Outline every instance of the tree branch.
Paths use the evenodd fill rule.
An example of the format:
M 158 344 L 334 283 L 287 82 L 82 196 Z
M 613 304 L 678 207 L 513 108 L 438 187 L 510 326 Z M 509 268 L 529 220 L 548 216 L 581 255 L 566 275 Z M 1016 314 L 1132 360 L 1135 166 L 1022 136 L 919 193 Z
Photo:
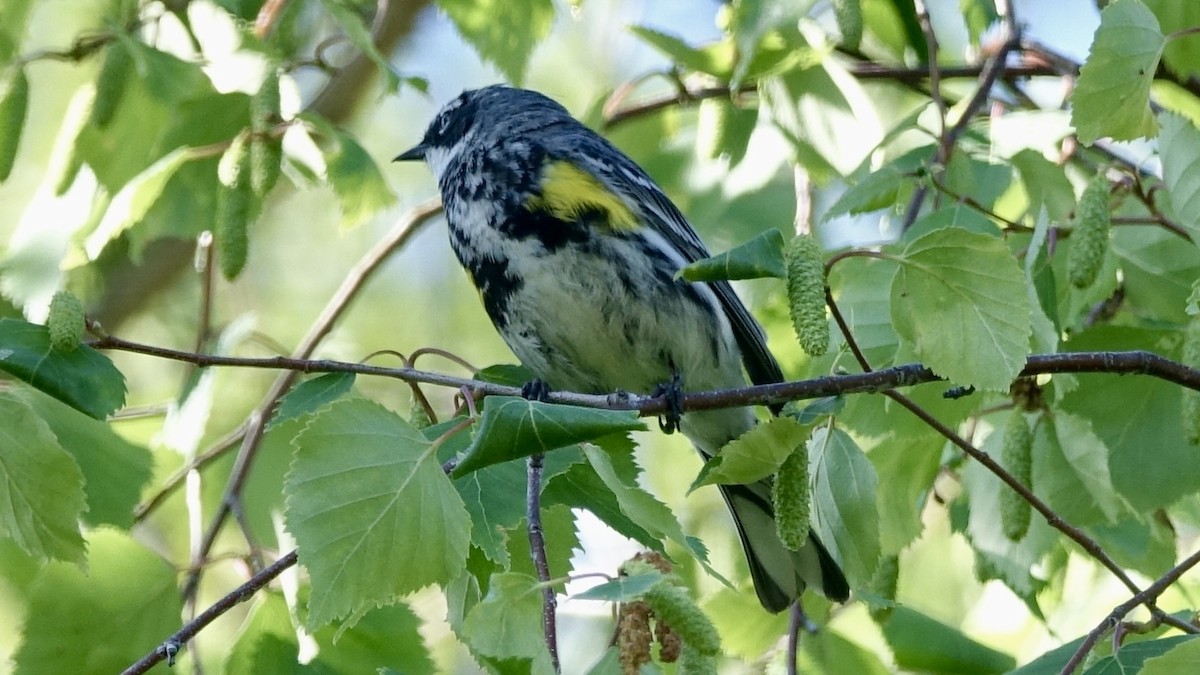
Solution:
M 541 516 L 541 501 L 543 453 L 537 453 L 527 458 L 527 479 L 526 512 L 527 526 L 531 557 L 538 579 L 542 583 L 543 609 L 542 617 L 544 637 L 554 671 L 561 672 L 557 643 L 556 612 L 556 598 L 550 575 Z
M 245 583 L 219 600 L 141 659 L 123 671 L 122 675 L 140 675 L 161 661 L 167 660 L 169 665 L 173 664 L 175 656 L 184 644 L 190 640 L 213 621 L 247 599 L 297 562 L 297 552 L 293 550 L 252 577 Z
M 1144 590 L 1137 593 L 1124 603 L 1118 606 L 1099 624 L 1088 634 L 1061 671 L 1061 675 L 1069 675 L 1075 671 L 1103 634 L 1117 625 L 1123 617 L 1139 605 L 1153 606 L 1154 600 L 1185 573 L 1200 563 L 1200 551 L 1197 551 L 1165 574 Z

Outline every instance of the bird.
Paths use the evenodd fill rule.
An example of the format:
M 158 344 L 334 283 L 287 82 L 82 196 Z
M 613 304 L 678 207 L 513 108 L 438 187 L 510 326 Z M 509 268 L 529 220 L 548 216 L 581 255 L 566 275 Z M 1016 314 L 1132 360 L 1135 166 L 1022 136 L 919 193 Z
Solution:
M 711 255 L 695 230 L 655 181 L 617 147 L 570 115 L 563 106 L 541 93 L 502 84 L 465 91 L 439 109 L 417 145 L 398 155 L 395 161 L 425 161 L 437 182 L 454 253 L 479 292 L 486 314 L 519 361 L 541 382 L 553 389 L 586 393 L 703 391 L 783 381 L 782 369 L 767 347 L 765 334 L 728 282 L 687 282 L 676 275 L 682 267 Z M 798 551 L 787 549 L 776 532 L 769 479 L 750 484 L 718 486 L 736 525 L 759 601 L 770 613 L 785 610 L 810 586 L 834 601 L 846 602 L 850 591 L 843 572 L 814 533 Z M 686 412 L 678 426 L 706 461 L 758 422 L 751 407 Z

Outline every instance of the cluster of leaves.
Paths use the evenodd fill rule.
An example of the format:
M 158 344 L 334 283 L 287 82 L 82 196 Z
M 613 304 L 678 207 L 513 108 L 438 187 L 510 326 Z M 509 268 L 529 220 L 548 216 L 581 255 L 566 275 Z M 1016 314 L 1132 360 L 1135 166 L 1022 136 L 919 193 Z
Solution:
M 898 580 L 922 575 L 905 557 L 926 530 L 922 514 L 940 508 L 971 549 L 978 579 L 1000 581 L 1044 620 L 1078 555 L 1094 557 L 1125 581 L 1124 568 L 1164 579 L 1200 521 L 1200 474 L 1192 470 L 1200 426 L 1197 393 L 1163 381 L 1096 374 L 1025 374 L 1029 355 L 1145 350 L 1200 367 L 1197 291 L 1200 226 L 1200 93 L 1187 87 L 1200 72 L 1194 33 L 1200 13 L 1169 1 L 1117 0 L 1106 8 L 1068 108 L 1037 109 L 1012 77 L 975 98 L 939 81 L 928 20 L 909 2 L 740 2 L 721 9 L 722 39 L 699 48 L 659 30 L 636 26 L 633 33 L 671 58 L 678 100 L 700 99 L 693 120 L 701 153 L 738 165 L 758 132 L 782 135 L 796 166 L 820 183 L 846 186 L 811 228 L 822 238 L 868 220 L 888 224 L 893 241 L 824 258 L 813 236 L 786 238 L 756 217 L 760 238 L 682 271 L 689 280 L 771 278 L 806 354 L 787 363 L 795 379 L 920 362 L 966 394 L 947 397 L 944 381 L 882 396 L 848 395 L 793 407 L 740 438 L 704 467 L 692 486 L 775 480 L 782 539 L 803 543 L 811 526 L 843 568 L 857 596 L 870 605 L 888 653 L 882 655 L 829 630 L 805 642 L 800 658 L 822 671 L 886 672 L 888 659 L 906 670 L 1001 672 L 1016 661 L 906 603 Z M 573 509 L 589 510 L 614 530 L 694 571 L 722 580 L 674 512 L 645 489 L 629 433 L 645 428 L 634 413 L 563 406 L 493 395 L 471 416 L 432 424 L 424 411 L 411 421 L 354 391 L 354 375 L 334 372 L 293 386 L 289 377 L 234 436 L 244 450 L 213 518 L 215 532 L 237 503 L 243 536 L 268 548 L 294 541 L 306 578 L 257 597 L 224 663 L 228 672 L 292 672 L 302 650 L 317 647 L 312 672 L 434 671 L 407 597 L 432 585 L 444 593 L 449 627 L 482 666 L 496 672 L 552 672 L 542 590 L 562 587 L 577 540 Z M 395 203 L 378 167 L 352 135 L 318 112 L 280 104 L 297 67 L 321 62 L 321 44 L 335 32 L 382 69 L 389 87 L 422 85 L 395 72 L 377 47 L 363 2 L 217 2 L 264 67 L 254 94 L 218 92 L 196 58 L 180 57 L 153 41 L 173 5 L 112 0 L 98 26 L 65 51 L 34 52 L 23 46 L 33 0 L 0 7 L 0 181 L 20 166 L 30 95 L 49 83 L 31 66 L 44 58 L 99 64 L 95 78 L 76 91 L 45 167 L 58 194 L 91 184 L 94 202 L 49 282 L 92 301 L 115 266 L 161 240 L 215 237 L 220 269 L 230 280 L 254 263 L 253 226 L 265 200 L 314 185 L 333 188 L 347 224 L 361 223 Z M 164 560 L 129 533 L 154 465 L 151 451 L 118 435 L 107 420 L 126 403 L 125 377 L 103 352 L 80 342 L 79 300 L 56 295 L 47 326 L 0 318 L 0 488 L 0 569 L 26 601 L 23 641 L 15 659 L 19 672 L 113 671 L 153 650 L 182 616 L 175 571 L 208 563 L 209 548 L 190 559 Z M 646 571 L 619 578 L 584 597 L 609 602 L 642 602 L 683 638 L 681 657 L 706 670 L 721 649 L 751 659 L 782 654 L 778 616 L 744 625 L 747 592 L 718 591 L 709 620 L 674 581 Z M 437 3 L 477 52 L 516 84 L 556 17 L 550 0 L 505 3 L 443 0 Z M 1156 630 L 1092 665 L 1167 672 L 1191 657 L 1197 643 Z M 983 88 L 1019 49 L 1013 17 L 988 0 L 963 0 L 964 28 L 973 49 L 997 26 L 1007 40 L 977 76 Z M 17 246 L 6 253 L 2 282 L 9 301 L 32 311 L 48 273 L 23 264 Z M 551 580 L 531 560 L 528 456 L 541 455 L 535 494 Z M 1058 670 L 1090 646 L 1081 638 L 1026 665 L 1027 672 Z M 602 655 L 590 672 L 621 672 L 618 644 Z M 478 378 L 520 385 L 521 373 L 494 367 Z M 1157 153 L 1162 176 L 1147 173 L 1129 152 Z M 869 86 L 854 78 L 864 64 L 893 75 Z M 180 393 L 181 405 L 212 382 L 204 370 Z M 1113 141 L 1157 138 L 1157 150 L 1128 150 Z M 983 121 L 976 98 L 1004 108 L 1004 115 Z M 966 462 L 960 448 L 998 456 L 999 463 Z M 650 105 L 623 118 L 676 114 Z M 190 569 L 184 595 L 191 601 L 200 569 Z M 808 608 L 822 622 L 834 610 L 814 602 Z M 186 525 L 159 517 L 155 526 L 182 532 Z M 1070 526 L 1058 532 L 1031 508 Z M 826 286 L 837 316 L 825 317 Z M 61 634 L 77 636 L 63 652 Z

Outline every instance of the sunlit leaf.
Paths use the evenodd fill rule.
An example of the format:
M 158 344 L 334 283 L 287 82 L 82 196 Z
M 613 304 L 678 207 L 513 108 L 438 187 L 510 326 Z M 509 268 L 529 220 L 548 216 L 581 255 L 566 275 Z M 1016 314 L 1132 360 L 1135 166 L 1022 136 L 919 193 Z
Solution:
M 316 628 L 333 620 L 359 616 L 367 610 L 433 583 L 446 583 L 462 570 L 466 559 L 470 527 L 468 514 L 437 459 L 429 441 L 400 417 L 372 402 L 346 399 L 317 414 L 294 442 L 297 454 L 285 483 L 287 528 L 296 538 L 300 559 L 313 579 L 307 625 Z
M 94 526 L 106 524 L 128 529 L 134 524 L 133 510 L 141 495 L 142 490 L 152 477 L 153 459 L 148 449 L 130 442 L 118 434 L 107 424 L 92 418 L 61 402 L 32 388 L 23 388 L 14 392 L 47 424 L 61 446 L 75 459 L 83 475 L 87 506 L 83 521 Z
M 957 384 L 970 385 L 983 389 L 1004 391 L 1025 365 L 1031 331 L 1031 311 L 1022 273 L 1002 239 L 944 227 L 912 241 L 905 249 L 891 289 L 891 313 L 896 332 L 914 344 L 919 358 L 937 373 Z
M 783 254 L 785 243 L 782 233 L 775 229 L 769 229 L 751 241 L 724 252 L 687 265 L 678 272 L 678 276 L 688 281 L 706 281 L 747 279 L 769 277 L 786 278 L 786 267 Z
M 746 484 L 761 480 L 775 473 L 783 463 L 808 438 L 809 430 L 791 418 L 779 417 L 757 425 L 723 447 L 719 453 L 705 465 L 700 474 L 693 483 L 688 492 L 704 485 L 725 484 Z
M 853 588 L 865 584 L 872 576 L 881 554 L 877 497 L 877 477 L 873 466 L 855 442 L 843 430 L 818 428 L 808 442 L 814 531 L 841 565 Z
M 1081 141 L 1090 144 L 1103 136 L 1116 140 L 1129 140 L 1153 135 L 1157 128 L 1149 103 L 1150 88 L 1165 46 L 1165 40 L 1155 15 L 1138 0 L 1123 0 L 1108 4 L 1101 13 L 1101 23 L 1095 34 L 1088 57 L 1083 64 L 1076 87 L 1071 97 L 1073 124 Z
M 84 247 L 89 259 L 95 260 L 109 243 L 129 228 L 139 223 L 159 198 L 167 184 L 179 169 L 194 156 L 194 149 L 183 147 L 174 150 L 147 168 L 127 183 L 113 198 L 99 225 L 87 238 Z
M 451 19 L 463 39 L 475 49 L 483 59 L 495 65 L 508 80 L 517 86 L 522 83 L 529 58 L 538 44 L 548 35 L 555 16 L 554 4 L 549 0 L 524 0 L 518 3 L 507 0 L 437 0 L 437 4 Z
M 1164 112 L 1157 117 L 1161 128 L 1159 140 L 1159 150 L 1163 167 L 1163 180 L 1171 197 L 1170 202 L 1180 222 L 1191 234 L 1194 240 L 1200 240 L 1200 131 L 1191 120 L 1172 112 Z
M 0 537 L 13 539 L 23 551 L 34 557 L 84 563 L 84 542 L 79 529 L 78 520 L 85 508 L 82 473 L 72 457 L 62 449 L 48 425 L 23 401 L 10 393 L 0 391 L 0 492 L 4 497 L 0 502 Z

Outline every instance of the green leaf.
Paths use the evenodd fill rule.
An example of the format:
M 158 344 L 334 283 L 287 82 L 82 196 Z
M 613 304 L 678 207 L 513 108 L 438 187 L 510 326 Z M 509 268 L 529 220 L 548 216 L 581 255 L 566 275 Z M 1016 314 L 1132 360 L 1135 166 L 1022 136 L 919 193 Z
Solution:
M 332 675 L 336 673 L 377 672 L 389 671 L 415 675 L 427 675 L 436 672 L 420 633 L 421 621 L 407 605 L 402 603 L 370 610 L 351 628 L 343 630 L 338 626 L 325 627 L 311 635 L 310 645 L 319 648 L 315 658 L 302 665 L 299 661 L 300 649 L 289 609 L 282 593 L 268 590 L 259 592 L 232 648 L 227 650 L 224 674 L 229 675 Z
M 1194 672 L 1200 672 L 1200 641 L 1192 639 L 1171 646 L 1160 656 L 1149 657 L 1145 660 L 1139 675 L 1172 675 L 1177 673 Z
M 1096 523 L 1112 523 L 1127 510 L 1125 503 L 1113 486 L 1109 471 L 1109 451 L 1095 434 L 1087 420 L 1059 410 L 1054 416 L 1044 416 L 1039 424 L 1033 452 L 1034 462 L 1034 486 L 1037 495 L 1045 499 L 1058 514 L 1074 525 L 1090 525 Z
M 322 375 L 303 382 L 291 389 L 281 400 L 268 428 L 291 419 L 297 418 L 317 411 L 342 397 L 352 389 L 356 374 L 335 372 Z
M 296 457 L 285 481 L 287 528 L 296 538 L 300 559 L 310 573 L 312 588 L 307 625 L 315 628 L 336 619 L 362 615 L 366 610 L 433 583 L 446 583 L 464 569 L 471 525 L 465 508 L 437 461 L 432 444 L 403 419 L 373 402 L 346 399 L 317 414 L 295 441 Z
M 1077 387 L 1062 398 L 1062 409 L 1089 421 L 1095 434 L 1109 449 L 1109 471 L 1114 486 L 1136 510 L 1143 513 L 1167 506 L 1184 495 L 1200 490 L 1200 473 L 1193 470 L 1197 448 L 1186 441 L 1180 414 L 1181 398 L 1178 386 L 1149 377 L 1116 377 L 1104 374 L 1079 374 Z M 1079 334 L 1066 344 L 1072 351 L 1109 351 L 1154 349 L 1171 359 L 1178 356 L 1157 346 L 1178 340 L 1175 332 L 1125 327 L 1098 327 Z M 1147 461 L 1146 448 L 1155 448 L 1153 461 Z
M 809 428 L 790 418 L 778 417 L 757 425 L 723 447 L 717 455 L 707 462 L 689 489 L 689 493 L 697 488 L 705 485 L 726 484 L 747 484 L 759 481 L 777 472 L 783 463 L 809 436 Z
M 302 114 L 300 118 L 313 124 L 320 136 L 320 147 L 324 155 L 325 165 L 325 178 L 337 198 L 342 215 L 342 228 L 356 227 L 368 221 L 371 217 L 395 204 L 396 197 L 384 179 L 375 161 L 354 138 L 316 114 Z
M 985 467 L 973 460 L 963 467 L 962 480 L 966 493 L 969 510 L 966 532 L 978 560 L 986 560 L 991 573 L 988 578 L 1000 578 L 1021 598 L 1028 600 L 1034 597 L 1043 584 L 1032 576 L 1031 570 L 1058 541 L 1058 533 L 1047 524 L 1044 518 L 1035 513 L 1031 519 L 1029 529 L 1019 542 L 1013 542 L 1004 534 L 1000 514 L 1001 491 L 1011 489 Z M 987 437 L 981 449 L 991 457 L 1000 457 L 1002 453 L 1003 430 L 998 430 Z M 1035 473 L 1033 482 L 1036 491 L 1039 476 Z
M 890 262 L 877 259 L 854 258 L 832 267 L 828 279 L 828 285 L 859 347 L 872 365 L 877 368 L 893 363 L 899 340 L 892 323 L 890 307 L 890 285 L 896 271 Z M 830 346 L 835 359 L 840 352 L 837 341 L 842 340 L 840 331 L 833 331 L 835 343 Z M 814 375 L 829 373 L 829 365 L 822 364 L 823 370 L 810 371 Z
M 1143 666 L 1149 659 L 1164 656 L 1182 645 L 1196 642 L 1193 634 L 1125 644 L 1111 655 L 1098 660 L 1084 672 L 1084 675 L 1122 675 L 1128 673 L 1145 673 Z M 1194 647 L 1183 655 L 1184 660 L 1189 660 L 1189 654 L 1195 654 Z M 1166 672 L 1189 672 L 1186 668 L 1182 671 L 1164 671 Z
M 123 405 L 125 400 L 125 382 L 122 374 L 105 355 L 85 345 L 69 352 L 63 352 L 52 349 L 46 327 L 10 318 L 0 319 L 0 368 L 23 381 L 96 419 L 102 419 Z
M 506 573 L 492 576 L 486 596 L 467 613 L 463 636 L 474 650 L 488 656 L 504 659 L 536 659 L 547 651 L 542 629 L 542 593 L 537 579 L 526 575 Z
M 1190 34 L 1170 35 L 1178 31 L 1195 27 L 1200 25 L 1200 4 L 1175 0 L 1144 0 L 1149 9 L 1153 11 L 1161 27 L 1162 32 L 1169 36 L 1163 58 L 1168 68 L 1183 79 L 1200 76 L 1200 43 Z
M 704 281 L 734 280 L 773 277 L 785 279 L 787 275 L 783 252 L 785 244 L 782 233 L 775 229 L 770 229 L 746 243 L 724 252 L 692 263 L 679 270 L 677 276 L 691 282 Z
M 776 614 L 763 611 L 754 593 L 744 592 L 729 588 L 722 588 L 704 599 L 702 607 L 720 633 L 723 647 L 732 655 L 739 657 L 748 663 L 760 658 L 779 643 L 780 636 L 787 633 L 787 611 Z M 806 635 L 805 644 L 816 635 Z M 828 630 L 819 632 L 826 635 Z
M 482 59 L 495 65 L 513 85 L 521 85 L 528 61 L 537 45 L 548 35 L 554 20 L 555 12 L 552 0 L 525 0 L 521 2 L 506 0 L 437 0 L 437 4 L 449 17 L 465 41 L 474 47 Z
M 941 623 L 913 609 L 902 605 L 894 608 L 890 618 L 883 627 L 883 632 L 896 660 L 896 664 L 905 670 L 944 673 L 977 674 L 1004 673 L 1015 667 L 1016 661 L 1012 656 L 992 649 L 970 638 L 956 629 Z
M 650 574 L 637 574 L 620 577 L 593 587 L 581 593 L 571 596 L 571 600 L 598 600 L 608 602 L 624 602 L 638 599 L 650 588 L 662 582 L 665 577 L 661 574 L 652 573 Z
M 913 176 L 893 163 L 884 166 L 878 170 L 867 174 L 847 189 L 822 216 L 822 222 L 827 222 L 831 219 L 841 215 L 862 213 L 891 207 L 895 203 L 901 187 L 906 181 L 913 180 Z
M 525 463 L 513 461 L 488 466 L 453 481 L 454 486 L 462 498 L 471 519 L 471 544 L 477 548 L 489 559 L 507 569 L 511 561 L 507 548 L 509 532 L 518 526 L 526 516 L 527 470 Z M 584 459 L 579 449 L 564 449 L 548 454 L 543 460 L 542 479 L 545 486 Z M 548 506 L 544 498 L 543 507 Z
M 1111 250 L 1119 261 L 1126 301 L 1141 317 L 1179 324 L 1187 323 L 1188 317 L 1186 307 L 1194 281 L 1200 277 L 1200 251 L 1194 245 L 1181 245 L 1182 240 L 1177 236 L 1159 227 L 1116 227 L 1112 231 Z
M 299 650 L 289 610 L 282 593 L 272 590 L 259 591 L 251 604 L 249 612 L 234 643 L 227 651 L 224 666 L 226 675 L 292 675 L 297 669 Z
M 355 8 L 356 3 L 349 0 L 321 0 L 321 3 L 345 33 L 347 39 L 374 63 L 387 80 L 386 92 L 392 94 L 397 92 L 401 83 L 401 79 L 388 58 L 378 50 L 367 19 Z
M 176 571 L 158 556 L 124 534 L 100 529 L 89 536 L 89 565 L 86 573 L 76 566 L 56 563 L 47 567 L 32 588 L 22 632 L 24 638 L 14 657 L 15 672 L 24 675 L 54 674 L 66 671 L 100 673 L 118 673 L 156 647 L 180 625 L 181 602 L 176 582 Z
M 1095 34 L 1089 54 L 1082 67 L 1076 87 L 1071 97 L 1072 121 L 1081 142 L 1089 144 L 1103 137 L 1109 137 L 1115 140 L 1130 140 L 1154 135 L 1156 124 L 1149 105 L 1150 88 L 1165 46 L 1165 40 L 1155 15 L 1140 0 L 1122 0 L 1109 4 L 1101 13 L 1101 23 Z
M 894 555 L 919 537 L 923 529 L 922 512 L 940 465 L 944 439 L 935 433 L 929 432 L 919 435 L 904 434 L 892 437 L 873 448 L 868 455 L 878 477 L 877 494 L 877 508 L 880 520 L 881 546 L 885 554 Z
M 738 60 L 730 82 L 730 87 L 736 89 L 747 75 L 754 58 L 766 37 L 771 33 L 782 28 L 793 29 L 804 14 L 810 2 L 796 2 L 788 0 L 766 0 L 756 1 L 744 0 L 732 4 L 732 13 L 730 27 L 737 46 Z
M 1030 305 L 1022 273 L 1003 240 L 979 234 L 946 228 L 933 231 L 910 243 L 903 252 L 891 289 L 891 315 L 896 332 L 913 343 L 918 358 L 938 374 L 959 385 L 971 385 L 984 390 L 1005 391 L 1024 366 L 1032 330 Z
M 839 429 L 817 428 L 808 443 L 814 531 L 841 565 L 852 587 L 863 586 L 870 580 L 881 555 L 879 521 L 877 506 L 877 478 L 873 466 L 851 437 Z
M 1024 149 L 1014 154 L 1010 160 L 1019 173 L 1029 201 L 1027 215 L 1036 218 L 1043 206 L 1052 222 L 1066 223 L 1074 210 L 1076 201 L 1074 190 L 1063 167 L 1059 166 L 1037 151 L 1030 149 Z
M 320 671 L 313 674 L 364 672 L 364 664 L 375 670 L 390 668 L 406 675 L 431 675 L 437 671 L 422 637 L 423 622 L 406 603 L 400 603 L 370 609 L 352 627 L 332 626 L 320 629 L 313 635 L 320 649 L 318 660 L 312 665 L 320 667 Z
M 973 45 L 978 46 L 981 38 L 988 28 L 1000 19 L 993 0 L 959 0 L 959 5 Z
M 686 536 L 673 512 L 656 498 L 638 486 L 636 480 L 622 475 L 609 453 L 602 447 L 591 444 L 584 444 L 583 449 L 589 463 L 605 486 L 615 497 L 618 508 L 623 515 L 658 541 L 669 540 L 690 551 L 712 576 L 720 578 L 708 565 L 705 552 L 699 548 L 694 540 Z
M 474 379 L 508 386 L 519 387 L 535 379 L 533 373 L 523 366 L 511 364 L 496 364 L 483 368 L 474 374 Z
M 636 541 L 652 550 L 663 552 L 663 545 L 656 536 L 650 533 L 622 511 L 621 505 L 591 464 L 582 463 L 571 466 L 567 472 L 547 482 L 542 494 L 542 505 L 564 505 L 587 510 L 617 532 Z M 626 479 L 629 483 L 636 483 L 636 469 Z M 560 453 L 551 453 L 547 459 L 551 458 Z
M 706 47 L 694 48 L 678 37 L 645 26 L 631 26 L 630 31 L 671 59 L 677 64 L 687 69 L 711 75 L 720 79 L 728 79 L 734 66 L 735 52 L 733 43 L 728 41 L 717 42 Z
M 193 148 L 181 147 L 172 151 L 148 167 L 122 187 L 109 204 L 100 223 L 85 241 L 84 248 L 89 260 L 96 260 L 107 245 L 127 230 L 141 221 L 160 198 L 167 184 L 180 168 L 196 156 Z
M 1170 202 L 1179 220 L 1188 230 L 1194 240 L 1200 241 L 1200 132 L 1190 120 L 1173 112 L 1163 111 L 1158 118 L 1161 129 L 1158 143 L 1159 153 L 1162 161 L 1163 179 L 1171 198 Z
M 726 98 L 709 98 L 700 102 L 697 119 L 696 140 L 696 149 L 704 156 L 714 159 L 725 156 L 732 167 L 739 164 L 745 157 L 752 134 L 757 126 L 758 118 L 758 107 L 754 105 L 738 105 Z
M 621 432 L 644 430 L 645 426 L 634 411 L 613 411 L 543 403 L 518 397 L 489 396 L 485 399 L 480 422 L 472 443 L 453 471 L 451 476 L 458 478 L 486 466 L 508 461 Z
M 82 473 L 72 457 L 61 447 L 47 424 L 21 398 L 0 390 L 0 495 L 0 537 L 12 538 L 23 551 L 37 558 L 54 559 L 83 564 L 85 556 L 84 542 L 79 530 L 78 521 L 85 508 Z
M 152 477 L 153 459 L 149 450 L 129 442 L 113 431 L 109 425 L 89 417 L 51 397 L 30 387 L 13 390 L 49 427 L 60 445 L 73 456 L 83 476 L 86 496 L 86 510 L 82 517 L 85 523 L 94 526 L 109 524 L 126 530 L 134 525 L 133 510 L 140 498 L 142 490 Z
M 563 505 L 548 506 L 544 505 L 540 516 L 548 568 L 552 577 L 561 577 L 571 570 L 572 557 L 580 546 L 575 517 L 571 509 Z M 534 566 L 530 545 L 527 521 L 521 518 L 512 536 L 508 538 L 506 551 L 510 562 L 503 570 L 536 577 L 537 572 Z
M 15 64 L 6 68 L 0 68 L 0 182 L 7 180 L 13 168 L 27 117 L 30 87 L 24 64 Z

